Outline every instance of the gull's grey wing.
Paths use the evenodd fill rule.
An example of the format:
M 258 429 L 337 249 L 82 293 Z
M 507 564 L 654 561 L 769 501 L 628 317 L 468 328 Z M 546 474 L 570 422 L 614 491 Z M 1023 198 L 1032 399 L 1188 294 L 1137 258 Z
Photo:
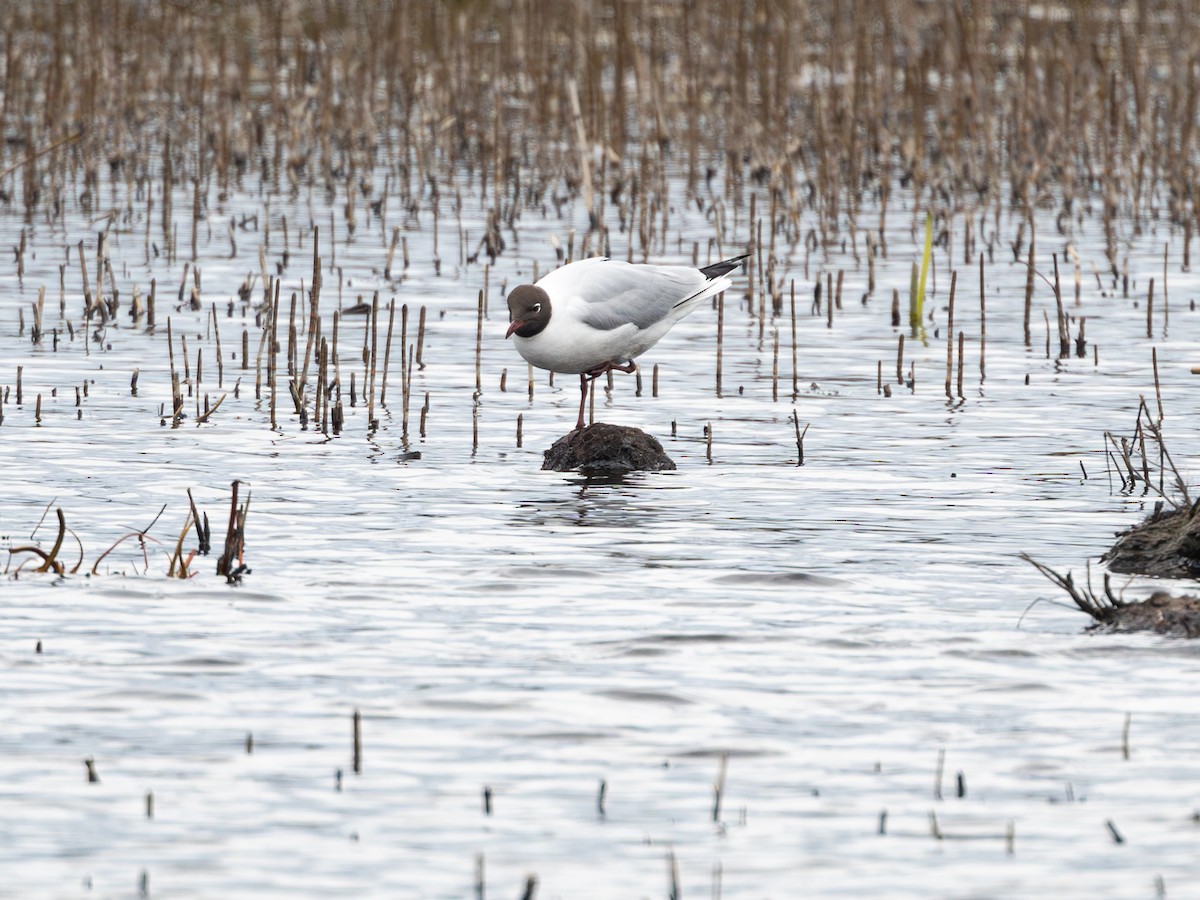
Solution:
M 697 269 L 685 266 L 664 266 L 634 265 L 618 260 L 595 258 L 548 274 L 539 284 L 553 296 L 563 297 L 574 304 L 582 321 L 596 329 L 611 330 L 630 323 L 644 329 L 665 318 L 675 306 L 704 289 L 710 280 Z

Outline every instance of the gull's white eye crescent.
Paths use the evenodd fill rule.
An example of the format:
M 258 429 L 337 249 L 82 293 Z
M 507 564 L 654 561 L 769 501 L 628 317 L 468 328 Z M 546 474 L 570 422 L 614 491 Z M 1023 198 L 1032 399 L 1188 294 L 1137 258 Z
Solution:
M 540 313 L 541 307 L 540 302 L 534 304 L 533 308 L 533 312 L 536 316 L 536 314 Z

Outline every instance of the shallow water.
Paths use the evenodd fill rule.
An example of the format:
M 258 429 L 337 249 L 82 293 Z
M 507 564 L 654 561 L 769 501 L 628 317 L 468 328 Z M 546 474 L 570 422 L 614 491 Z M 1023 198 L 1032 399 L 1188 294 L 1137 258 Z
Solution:
M 17 311 L 47 286 L 47 328 L 57 327 L 58 265 L 79 240 L 94 246 L 94 226 L 78 218 L 66 232 L 32 225 L 24 280 L 7 260 L 0 309 L 1 383 L 23 368 L 24 405 L 5 404 L 0 446 L 5 486 L 0 533 L 20 547 L 52 502 L 82 540 L 86 570 L 111 543 L 169 508 L 150 535 L 173 546 L 192 490 L 220 545 L 233 478 L 250 486 L 245 583 L 227 588 L 202 557 L 191 581 L 167 580 L 165 550 L 152 546 L 148 574 L 132 540 L 111 553 L 96 576 L 11 575 L 2 582 L 5 729 L 0 730 L 0 896 L 136 896 L 143 874 L 151 896 L 472 896 L 481 853 L 489 896 L 517 896 L 531 873 L 542 897 L 667 897 L 673 852 L 684 896 L 1153 896 L 1159 877 L 1169 896 L 1197 894 L 1200 645 L 1156 636 L 1085 634 L 1086 619 L 1016 553 L 1079 573 L 1155 503 L 1106 474 L 1103 431 L 1131 432 L 1140 394 L 1155 407 L 1151 347 L 1157 348 L 1168 448 L 1187 475 L 1200 442 L 1189 404 L 1197 355 L 1196 278 L 1169 265 L 1170 328 L 1145 338 L 1145 281 L 1161 274 L 1168 229 L 1151 227 L 1128 248 L 1136 301 L 1084 279 L 1082 308 L 1098 358 L 1046 359 L 1041 310 L 1054 314 L 1053 295 L 1039 282 L 1031 349 L 1021 339 L 1025 268 L 997 257 L 987 268 L 987 380 L 980 382 L 977 268 L 962 268 L 954 327 L 967 335 L 963 400 L 944 397 L 947 258 L 938 257 L 937 340 L 905 342 L 905 372 L 916 358 L 916 390 L 894 383 L 897 333 L 890 325 L 890 289 L 905 290 L 915 245 L 906 223 L 891 231 L 875 294 L 865 305 L 866 267 L 840 251 L 820 260 L 821 271 L 847 270 L 833 329 L 811 307 L 801 248 L 783 263 L 797 280 L 799 395 L 791 399 L 790 321 L 771 322 L 763 346 L 738 290 L 726 296 L 723 393 L 715 393 L 715 315 L 698 311 L 645 357 L 642 397 L 627 376 L 596 398 L 596 419 L 640 426 L 660 437 L 679 470 L 606 484 L 539 470 L 541 451 L 573 424 L 578 387 L 538 376 L 531 401 L 522 362 L 504 340 L 503 289 L 555 264 L 550 234 L 565 239 L 569 221 L 524 221 L 519 244 L 492 267 L 478 406 L 473 398 L 475 314 L 481 266 L 430 265 L 429 233 L 408 231 L 413 262 L 395 298 L 430 311 L 423 370 L 415 372 L 408 460 L 395 400 L 368 436 L 364 406 L 348 407 L 346 433 L 330 440 L 282 414 L 278 433 L 231 351 L 254 312 L 225 317 L 225 304 L 258 260 L 201 239 L 204 303 L 216 302 L 226 355 L 225 388 L 217 388 L 204 313 L 169 310 L 160 286 L 158 329 L 114 326 L 85 348 L 82 329 L 54 351 L 18 334 Z M 204 388 L 214 399 L 244 380 L 207 424 L 163 425 L 159 408 L 170 405 L 165 318 L 205 355 Z M 382 283 L 383 237 L 369 227 L 337 246 L 345 306 Z M 144 222 L 111 245 L 119 287 L 179 284 L 183 265 L 143 261 Z M 711 233 L 694 206 L 673 214 L 682 247 Z M 310 274 L 311 233 L 293 251 L 284 296 Z M 1103 259 L 1099 237 L 1084 230 L 1073 239 L 1088 272 Z M 351 772 L 351 715 L 362 711 L 363 772 Z M 363 320 L 343 319 L 343 366 L 361 345 Z M 781 328 L 779 402 L 771 401 L 772 328 Z M 717 822 L 712 791 L 725 753 L 729 764 Z M 67 310 L 78 321 L 78 272 L 67 278 Z M 10 212 L 0 222 L 6 247 L 25 224 Z M 272 215 L 307 220 L 300 202 L 272 205 Z M 327 273 L 322 311 L 337 307 L 336 274 Z M 791 411 L 808 430 L 799 467 Z M 426 391 L 431 399 L 425 439 L 415 426 Z M 255 208 L 250 190 L 219 214 Z M 649 396 L 652 364 L 662 365 L 659 397 Z M 36 535 L 43 548 L 53 542 L 52 514 Z M 894 396 L 876 393 L 878 359 Z M 87 783 L 83 759 L 93 757 L 100 783 Z M 940 799 L 934 773 L 944 750 Z

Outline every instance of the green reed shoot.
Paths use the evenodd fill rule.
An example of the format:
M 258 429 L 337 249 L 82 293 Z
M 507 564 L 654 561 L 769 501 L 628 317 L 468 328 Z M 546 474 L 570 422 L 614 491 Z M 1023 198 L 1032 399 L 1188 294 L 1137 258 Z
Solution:
M 927 278 L 932 254 L 933 238 L 933 223 L 931 214 L 927 213 L 926 219 L 924 247 L 918 275 L 918 267 L 915 261 L 913 262 L 910 286 L 910 325 L 913 338 L 920 337 L 924 342 L 923 315 L 923 308 Z

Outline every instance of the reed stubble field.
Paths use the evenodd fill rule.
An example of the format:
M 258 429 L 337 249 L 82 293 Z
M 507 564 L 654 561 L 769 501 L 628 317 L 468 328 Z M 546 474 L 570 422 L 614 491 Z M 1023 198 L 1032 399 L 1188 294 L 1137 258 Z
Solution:
M 481 323 L 510 277 L 488 271 L 521 246 L 522 227 L 557 219 L 556 261 L 603 253 L 640 261 L 673 257 L 703 262 L 735 250 L 750 251 L 742 309 L 760 331 L 783 324 L 784 380 L 791 313 L 792 395 L 797 392 L 795 308 L 841 309 L 843 271 L 829 257 L 847 254 L 867 273 L 865 298 L 889 293 L 875 282 L 875 260 L 888 257 L 888 222 L 898 217 L 917 235 L 928 216 L 941 262 L 980 273 L 998 257 L 1028 261 L 1023 339 L 1031 345 L 1038 322 L 1031 312 L 1035 280 L 1055 271 L 1057 355 L 1085 352 L 1084 322 L 1070 323 L 1085 281 L 1130 296 L 1129 244 L 1151 226 L 1168 228 L 1157 295 L 1149 284 L 1147 331 L 1158 306 L 1166 318 L 1168 263 L 1188 272 L 1195 206 L 1196 34 L 1185 4 L 1067 5 L 1028 10 L 1018 4 L 979 4 L 965 10 L 926 4 L 537 4 L 488 5 L 465 2 L 375 7 L 352 4 L 144 5 L 14 4 L 6 7 L 1 198 L 10 215 L 25 217 L 12 251 L 20 280 L 33 242 L 58 231 L 58 277 L 34 305 L 18 303 L 23 335 L 27 313 L 34 341 L 123 320 L 164 331 L 159 296 L 214 313 L 204 337 L 221 386 L 227 357 L 254 371 L 256 400 L 269 390 L 272 428 L 280 405 L 326 432 L 339 430 L 347 394 L 368 405 L 367 428 L 386 399 L 389 364 L 408 426 L 410 357 L 419 367 L 426 310 L 403 302 L 411 232 L 432 238 L 430 266 L 482 282 Z M 338 319 L 366 312 L 362 379 L 341 370 Z M 338 255 L 373 244 L 370 292 L 347 290 Z M 200 256 L 224 256 L 245 273 L 237 286 L 204 284 Z M 184 336 L 178 350 L 166 327 L 172 375 L 200 401 Z M 1104 257 L 1081 260 L 1071 237 L 1086 224 L 1104 234 Z M 683 236 L 671 214 L 693 204 L 708 228 Z M 229 317 L 253 311 L 254 327 L 227 330 L 221 355 L 218 301 Z M 82 216 L 94 227 L 89 239 L 62 242 L 66 215 Z M 308 209 L 301 221 L 275 211 L 289 199 Z M 182 387 L 173 383 L 168 414 L 183 414 Z M 58 328 L 42 322 L 47 300 L 58 312 Z M 259 197 L 262 209 L 245 212 L 245 196 Z

